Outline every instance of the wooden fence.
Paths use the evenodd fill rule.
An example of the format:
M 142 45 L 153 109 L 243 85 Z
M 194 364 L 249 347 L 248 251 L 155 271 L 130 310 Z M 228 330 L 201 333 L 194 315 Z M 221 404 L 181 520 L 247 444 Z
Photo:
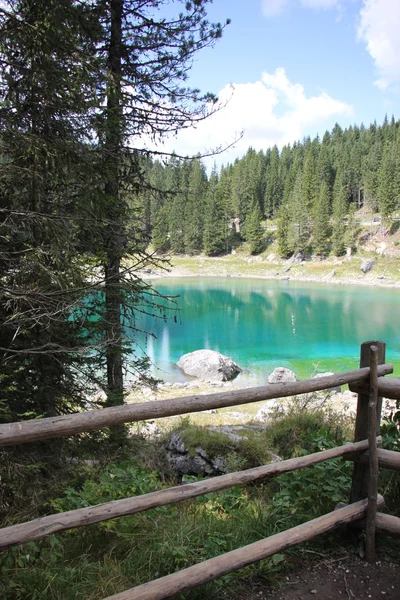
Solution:
M 385 502 L 377 493 L 379 466 L 400 471 L 400 453 L 376 448 L 380 441 L 379 428 L 383 397 L 400 399 L 400 379 L 385 380 L 384 376 L 393 372 L 392 364 L 385 364 L 385 343 L 378 341 L 361 344 L 360 369 L 321 378 L 293 383 L 272 384 L 261 387 L 202 396 L 195 396 L 96 410 L 65 416 L 0 425 L 0 447 L 59 437 L 120 424 L 194 412 L 313 392 L 345 384 L 358 393 L 358 399 L 354 443 L 297 458 L 150 493 L 80 509 L 47 516 L 24 523 L 0 529 L 0 550 L 27 542 L 37 540 L 58 532 L 144 511 L 171 503 L 176 503 L 233 486 L 273 477 L 282 473 L 295 470 L 338 457 L 354 461 L 352 486 L 348 505 L 306 523 L 159 579 L 109 597 L 104 600 L 161 600 L 193 588 L 291 547 L 312 539 L 343 524 L 355 522 L 366 529 L 366 559 L 372 563 L 375 558 L 375 530 L 400 534 L 400 518 L 376 512 Z

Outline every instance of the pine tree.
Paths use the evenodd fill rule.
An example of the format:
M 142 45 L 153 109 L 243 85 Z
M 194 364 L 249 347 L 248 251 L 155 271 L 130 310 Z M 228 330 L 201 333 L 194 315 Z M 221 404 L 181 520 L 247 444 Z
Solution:
M 251 211 L 247 218 L 246 223 L 246 240 L 249 242 L 251 254 L 258 254 L 263 251 L 265 243 L 264 242 L 264 232 L 261 223 L 262 216 L 261 211 L 257 202 L 255 202 Z
M 108 405 L 121 404 L 123 400 L 123 361 L 129 349 L 128 339 L 122 326 L 123 313 L 134 315 L 139 296 L 149 287 L 137 277 L 130 279 L 122 268 L 123 259 L 137 252 L 138 248 L 145 245 L 141 223 L 142 215 L 130 215 L 127 194 L 138 193 L 147 183 L 143 177 L 141 148 L 132 149 L 132 141 L 139 143 L 144 134 L 158 140 L 164 135 L 186 128 L 205 118 L 205 107 L 216 100 L 212 94 L 203 95 L 183 85 L 195 54 L 203 48 L 211 45 L 221 36 L 223 27 L 219 24 L 210 24 L 206 19 L 207 0 L 188 1 L 176 17 L 166 18 L 158 15 L 168 0 L 98 0 L 92 4 L 94 12 L 99 13 L 103 30 L 97 56 L 103 69 L 99 71 L 98 93 L 101 99 L 105 97 L 105 108 L 97 110 L 96 123 L 101 161 L 99 188 L 103 187 L 106 201 L 105 213 L 110 224 L 105 233 L 102 249 L 105 282 L 106 312 L 104 321 L 104 339 L 106 343 L 107 383 Z M 174 251 L 184 250 L 184 232 L 178 221 L 184 214 L 181 197 L 177 192 L 169 212 L 169 220 L 177 218 L 170 232 L 170 242 Z M 140 260 L 141 264 L 149 258 L 143 255 Z
M 304 162 L 304 168 L 302 178 L 302 184 L 301 188 L 303 197 L 302 201 L 309 211 L 312 211 L 314 205 L 317 199 L 319 187 L 318 174 L 318 164 L 319 142 L 317 137 L 311 144 L 305 155 Z
M 378 174 L 378 179 L 379 183 L 378 192 L 379 209 L 385 224 L 388 224 L 391 216 L 398 206 L 399 196 L 399 188 L 396 179 L 396 158 L 394 150 L 391 146 L 387 145 L 384 149 L 380 168 Z
M 218 176 L 215 166 L 209 180 L 208 188 L 206 198 L 205 219 L 204 223 L 203 244 L 204 254 L 211 256 L 215 256 L 223 253 L 229 251 L 228 234 L 228 225 L 221 202 L 218 195 Z
M 203 240 L 204 216 L 204 210 L 205 198 L 207 190 L 207 178 L 204 166 L 199 158 L 191 162 L 188 184 L 188 190 L 187 199 L 185 207 L 185 229 L 184 238 L 185 252 L 189 254 L 195 254 L 201 252 Z
M 277 232 L 278 250 L 281 257 L 286 258 L 290 255 L 289 230 L 289 211 L 287 205 L 283 204 L 280 208 L 277 214 Z
M 290 216 L 289 221 L 289 236 L 288 240 L 290 249 L 294 253 L 305 252 L 308 246 L 309 240 L 309 215 L 306 203 L 306 196 L 303 192 L 302 187 L 302 173 L 300 170 L 296 177 L 295 184 L 290 198 L 289 213 Z
M 91 158 L 87 148 L 90 141 L 89 118 L 94 105 L 90 100 L 95 81 L 90 77 L 91 65 L 90 53 L 95 50 L 93 21 L 86 6 L 65 0 L 50 0 L 46 3 L 17 0 L 0 9 L 0 95 L 1 101 L 0 116 L 2 159 L 0 165 L 1 210 L 3 214 L 0 241 L 0 274 L 1 284 L 0 332 L 1 396 L 8 399 L 9 418 L 15 419 L 36 415 L 52 416 L 61 412 L 67 412 L 82 404 L 85 381 L 84 373 L 90 372 L 90 358 L 83 355 L 85 340 L 74 316 L 81 305 L 83 323 L 82 291 L 85 287 L 86 270 L 76 255 L 80 250 L 82 223 L 87 197 L 82 191 L 86 186 L 87 170 L 91 168 Z M 87 72 L 81 71 L 81 57 L 87 53 Z M 91 40 L 86 37 L 86 27 L 92 27 Z
M 339 175 L 335 181 L 333 196 L 333 222 L 332 245 L 333 252 L 336 256 L 340 256 L 345 253 L 346 245 L 346 226 L 344 220 L 348 211 L 348 193 L 345 183 L 344 185 L 343 175 Z
M 270 153 L 270 158 L 269 163 L 266 169 L 265 200 L 265 212 L 268 218 L 274 218 L 282 202 L 283 188 L 283 183 L 280 171 L 280 164 L 279 151 L 276 145 L 275 145 Z
M 329 220 L 330 196 L 328 184 L 326 180 L 322 180 L 318 201 L 314 208 L 313 231 L 312 241 L 314 253 L 322 257 L 328 253 L 329 241 L 330 225 Z

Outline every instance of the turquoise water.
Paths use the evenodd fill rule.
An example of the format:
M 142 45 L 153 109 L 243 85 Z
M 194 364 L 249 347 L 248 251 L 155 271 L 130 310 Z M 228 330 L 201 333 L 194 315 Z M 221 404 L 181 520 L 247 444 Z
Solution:
M 185 379 L 175 364 L 181 355 L 202 348 L 213 349 L 231 357 L 244 370 L 237 379 L 238 383 L 262 385 L 275 367 L 282 366 L 292 369 L 300 379 L 309 378 L 314 372 L 339 371 L 357 368 L 359 359 L 359 346 L 364 341 L 377 338 L 387 343 L 387 362 L 394 362 L 396 375 L 400 377 L 400 290 L 377 289 L 358 286 L 345 286 L 238 278 L 185 278 L 154 281 L 154 288 L 162 294 L 181 296 L 178 300 L 180 310 L 176 322 L 172 319 L 163 320 L 147 317 L 137 324 L 145 330 L 155 332 L 156 338 L 142 336 L 140 341 L 152 362 L 154 375 L 167 381 L 181 381 Z

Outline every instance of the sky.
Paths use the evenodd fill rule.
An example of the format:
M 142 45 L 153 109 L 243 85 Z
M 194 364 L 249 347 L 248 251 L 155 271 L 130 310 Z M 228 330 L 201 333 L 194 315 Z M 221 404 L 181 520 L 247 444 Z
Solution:
M 187 130 L 164 142 L 163 149 L 183 155 L 203 154 L 236 141 L 234 145 L 221 154 L 204 160 L 209 168 L 215 161 L 218 167 L 243 156 L 249 147 L 264 151 L 276 144 L 279 148 L 308 136 L 323 135 L 326 130 L 331 131 L 336 122 L 344 128 L 354 123 L 368 125 L 375 120 L 380 124 L 386 115 L 400 118 L 400 0 L 215 0 L 208 7 L 208 19 L 213 22 L 225 22 L 228 17 L 231 22 L 213 48 L 207 48 L 198 53 L 191 69 L 188 84 L 201 90 L 215 93 L 226 106 L 193 129 Z

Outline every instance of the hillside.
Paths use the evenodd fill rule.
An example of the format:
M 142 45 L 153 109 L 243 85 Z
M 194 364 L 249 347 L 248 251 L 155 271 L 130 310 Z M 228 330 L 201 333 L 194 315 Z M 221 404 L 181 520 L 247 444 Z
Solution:
M 250 255 L 249 246 L 246 242 L 229 254 L 213 257 L 202 255 L 191 256 L 187 255 L 174 255 L 170 257 L 170 268 L 166 271 L 158 271 L 157 276 L 202 276 L 253 277 L 337 283 L 343 283 L 393 287 L 400 287 L 400 220 L 394 220 L 389 231 L 382 227 L 379 215 L 365 215 L 361 209 L 356 215 L 356 236 L 353 248 L 344 256 L 338 257 L 331 255 L 323 258 L 305 253 L 299 256 L 284 259 L 279 256 L 275 222 L 271 221 L 264 223 L 264 236 L 267 241 L 265 250 L 257 256 Z M 361 269 L 362 264 L 370 258 L 375 263 L 369 272 L 364 273 Z

